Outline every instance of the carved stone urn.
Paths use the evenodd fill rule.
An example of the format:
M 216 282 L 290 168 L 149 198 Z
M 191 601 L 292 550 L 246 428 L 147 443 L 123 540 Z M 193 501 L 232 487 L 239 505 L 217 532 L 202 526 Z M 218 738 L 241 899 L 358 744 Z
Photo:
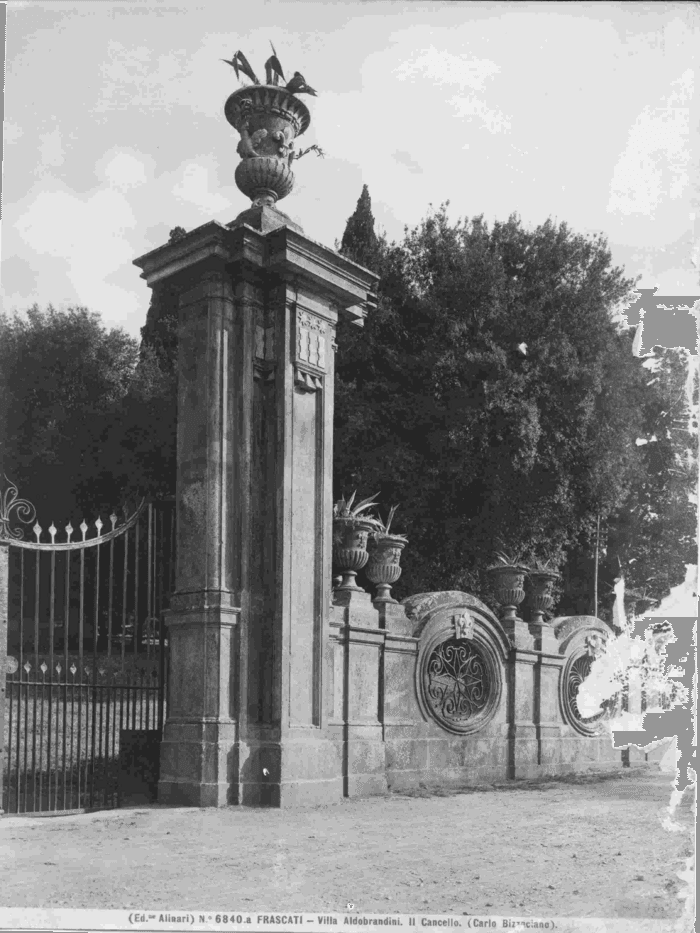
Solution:
M 377 594 L 374 602 L 387 603 L 398 603 L 390 595 L 391 586 L 401 577 L 402 569 L 399 564 L 401 553 L 408 542 L 404 536 L 396 535 L 378 535 L 375 539 L 375 546 L 369 550 L 369 560 L 365 571 L 368 578 L 371 582 L 377 585 Z
M 543 623 L 543 613 L 551 608 L 553 604 L 552 588 L 555 581 L 559 578 L 559 573 L 552 571 L 529 570 L 528 575 L 528 603 L 532 611 L 532 623 Z
M 498 565 L 488 568 L 487 572 L 491 578 L 496 599 L 503 609 L 502 621 L 509 622 L 514 621 L 518 618 L 517 609 L 525 597 L 524 580 L 527 573 L 527 568 L 517 565 Z
M 333 561 L 342 576 L 342 581 L 335 589 L 365 592 L 362 588 L 356 585 L 355 580 L 357 572 L 365 566 L 370 558 L 367 548 L 369 533 L 377 528 L 375 523 L 354 518 L 346 519 L 335 517 L 333 523 Z
M 236 150 L 242 158 L 235 171 L 235 178 L 238 188 L 257 206 L 264 205 L 271 206 L 291 192 L 294 185 L 294 175 L 290 167 L 296 155 L 294 151 L 294 139 L 304 133 L 310 122 L 310 114 L 304 103 L 283 87 L 267 85 L 252 85 L 240 89 L 230 95 L 225 104 L 225 116 L 242 137 Z

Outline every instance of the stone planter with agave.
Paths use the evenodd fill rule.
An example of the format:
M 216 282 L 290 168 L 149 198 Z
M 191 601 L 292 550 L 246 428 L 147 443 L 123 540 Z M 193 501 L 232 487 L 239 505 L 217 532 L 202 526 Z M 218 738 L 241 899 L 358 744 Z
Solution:
M 408 542 L 406 535 L 396 534 L 390 534 L 390 529 L 397 507 L 392 505 L 386 525 L 379 521 L 380 529 L 370 533 L 370 537 L 373 544 L 370 548 L 369 560 L 365 571 L 369 580 L 377 586 L 377 593 L 374 603 L 398 603 L 390 594 L 391 588 L 401 575 L 400 559 L 401 553 Z
M 529 569 L 522 564 L 519 556 L 505 552 L 500 551 L 495 553 L 495 563 L 487 569 L 492 583 L 496 599 L 502 608 L 503 612 L 502 618 L 504 622 L 511 622 L 517 619 L 517 610 L 525 596 L 524 581 Z
M 555 582 L 559 579 L 560 575 L 553 562 L 536 560 L 533 568 L 528 571 L 528 603 L 532 612 L 532 622 L 542 624 L 544 612 L 550 610 L 553 604 L 552 588 Z
M 356 492 L 346 501 L 343 497 L 334 504 L 333 515 L 333 561 L 343 577 L 336 590 L 365 591 L 355 583 L 356 574 L 367 564 L 369 557 L 367 547 L 369 534 L 380 529 L 381 523 L 368 511 L 377 504 L 375 495 L 353 506 Z

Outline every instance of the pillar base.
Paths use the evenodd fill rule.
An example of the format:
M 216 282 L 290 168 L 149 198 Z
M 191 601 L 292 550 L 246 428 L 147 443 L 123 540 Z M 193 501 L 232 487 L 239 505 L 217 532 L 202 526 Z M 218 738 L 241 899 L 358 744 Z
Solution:
M 187 782 L 177 782 L 165 781 L 158 784 L 158 804 L 184 807 L 219 808 L 229 806 L 234 802 L 230 799 L 230 788 L 228 784 L 202 784 Z
M 268 233 L 283 227 L 288 227 L 298 233 L 303 233 L 302 228 L 284 213 L 273 206 L 261 204 L 250 207 L 239 214 L 228 226 L 232 229 L 243 225 L 247 225 L 263 233 Z
M 535 640 L 529 629 L 527 624 L 521 619 L 517 618 L 502 618 L 502 625 L 513 646 L 519 649 L 534 649 L 535 645 Z
M 529 631 L 533 639 L 535 649 L 544 653 L 558 655 L 559 653 L 559 644 L 553 629 L 551 625 L 541 620 L 535 620 L 529 624 Z
M 241 805 L 279 807 L 325 805 L 338 802 L 343 797 L 340 752 L 335 743 L 319 734 L 319 730 L 300 729 L 297 736 L 294 729 L 280 741 L 253 740 L 240 744 L 239 754 L 241 763 L 238 781 L 238 801 Z
M 232 721 L 225 722 L 220 720 L 207 722 L 167 721 L 160 749 L 161 762 L 158 789 L 158 802 L 167 804 L 209 807 L 222 807 L 234 804 L 238 754 L 237 749 L 237 724 Z

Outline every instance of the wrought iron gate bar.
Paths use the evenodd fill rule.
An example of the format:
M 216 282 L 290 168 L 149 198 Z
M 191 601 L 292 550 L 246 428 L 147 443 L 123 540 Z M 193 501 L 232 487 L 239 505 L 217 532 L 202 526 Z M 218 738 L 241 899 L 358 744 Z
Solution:
M 56 552 L 84 550 L 103 545 L 111 540 L 118 538 L 137 523 L 142 512 L 147 508 L 148 504 L 144 499 L 136 510 L 122 525 L 107 532 L 103 535 L 99 532 L 95 537 L 79 541 L 53 542 L 41 542 L 39 539 L 44 530 L 37 523 L 34 528 L 38 541 L 26 541 L 19 538 L 9 538 L 5 539 L 14 547 L 31 550 L 52 551 Z M 83 523 L 85 530 L 84 535 L 88 529 L 87 523 Z M 70 528 L 72 534 L 72 529 L 69 523 L 65 530 Z
M 122 730 L 162 730 L 166 707 L 167 642 L 162 610 L 166 607 L 174 575 L 174 510 L 169 506 L 145 503 L 119 527 L 112 513 L 110 531 L 102 535 L 103 521 L 95 521 L 96 535 L 88 539 L 88 524 L 81 521 L 82 540 L 71 541 L 72 525 L 66 525 L 66 542 L 57 542 L 54 523 L 48 529 L 52 543 L 41 542 L 43 531 L 37 521 L 33 528 L 37 541 L 18 540 L 0 495 L 0 536 L 9 546 L 10 573 L 8 655 L 19 663 L 7 666 L 7 712 L 3 762 L 3 808 L 7 812 L 73 811 L 88 808 L 118 806 L 121 798 L 118 771 Z

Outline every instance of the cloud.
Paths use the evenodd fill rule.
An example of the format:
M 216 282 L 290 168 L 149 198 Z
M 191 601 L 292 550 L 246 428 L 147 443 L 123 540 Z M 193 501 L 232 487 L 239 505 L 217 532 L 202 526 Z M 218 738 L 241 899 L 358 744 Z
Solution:
M 149 226 L 158 217 L 164 224 L 163 242 L 167 237 L 167 230 L 178 224 L 190 229 L 218 214 L 229 220 L 236 216 L 230 199 L 217 191 L 218 164 L 211 155 L 194 156 L 169 172 L 157 173 L 155 159 L 134 149 L 116 147 L 103 154 L 93 166 L 98 185 L 85 193 L 69 189 L 62 181 L 47 174 L 20 204 L 14 206 L 14 216 L 8 217 L 4 259 L 19 256 L 27 259 L 30 267 L 41 271 L 32 290 L 18 265 L 4 264 L 4 303 L 21 307 L 30 303 L 81 304 L 100 313 L 106 325 L 121 325 L 137 334 L 149 300 L 149 292 L 133 265 L 133 258 L 161 244 L 145 237 Z
M 101 312 L 106 308 L 112 309 L 115 322 L 123 321 L 139 307 L 139 297 L 134 293 L 110 283 L 106 280 L 130 262 L 134 253 L 126 234 L 137 224 L 127 199 L 117 191 L 108 189 L 97 191 L 89 196 L 77 195 L 66 190 L 43 191 L 36 196 L 17 220 L 15 229 L 26 245 L 39 257 L 52 257 L 62 260 L 69 281 L 79 303 Z
M 412 159 L 409 153 L 404 151 L 395 151 L 393 154 L 393 158 L 400 164 L 405 165 L 411 173 L 418 174 L 422 174 L 423 169 L 421 167 L 419 163 Z
M 51 166 L 56 167 L 62 165 L 64 161 L 64 153 L 61 142 L 61 135 L 59 129 L 57 127 L 49 133 L 45 134 L 39 136 L 40 142 L 41 166 Z
M 394 71 L 394 75 L 401 81 L 418 78 L 425 82 L 429 82 L 435 87 L 457 87 L 461 92 L 468 91 L 483 92 L 486 88 L 487 82 L 501 71 L 500 66 L 487 59 L 478 59 L 451 54 L 443 49 L 439 50 L 432 46 L 423 50 L 416 56 L 398 66 Z M 485 100 L 474 94 L 461 93 L 445 98 L 454 108 L 458 117 L 474 118 L 479 121 L 492 133 L 502 132 L 510 129 L 510 118 L 498 110 L 488 106 Z
M 500 67 L 492 61 L 485 59 L 471 59 L 464 56 L 458 56 L 432 46 L 422 51 L 414 58 L 400 65 L 394 73 L 399 80 L 405 80 L 416 75 L 440 85 L 456 85 L 462 89 L 468 88 L 479 91 L 484 90 L 487 79 L 500 72 Z
M 464 97 L 456 96 L 450 99 L 459 117 L 473 117 L 480 121 L 484 127 L 492 133 L 507 132 L 511 127 L 510 118 L 502 113 L 487 106 L 485 102 L 474 97 Z
M 199 162 L 190 161 L 182 166 L 178 172 L 179 177 L 176 183 L 172 188 L 172 192 L 179 200 L 195 206 L 203 213 L 214 213 L 222 211 L 229 207 L 230 203 L 229 199 L 210 190 L 209 170 L 206 165 Z
M 112 150 L 99 160 L 95 168 L 96 174 L 107 182 L 110 187 L 117 190 L 125 191 L 146 183 L 151 172 L 147 172 L 144 156 L 140 158 L 128 151 L 116 151 Z M 153 161 L 148 157 L 149 162 Z
M 689 105 L 693 88 L 693 71 L 689 68 L 672 85 L 672 91 L 662 106 L 654 108 L 648 106 L 643 109 L 630 129 L 626 146 L 615 164 L 610 185 L 610 195 L 607 207 L 608 213 L 635 214 L 651 217 L 666 198 L 674 200 L 684 197 L 689 185 L 690 146 L 689 141 L 690 110 Z
M 107 48 L 108 59 L 100 68 L 103 80 L 94 112 L 101 113 L 117 110 L 131 110 L 135 109 L 170 112 L 179 107 L 190 113 L 212 116 L 220 112 L 220 103 L 216 96 L 212 96 L 209 83 L 213 74 L 221 75 L 223 66 L 218 62 L 213 50 L 222 43 L 220 36 L 206 36 L 193 53 L 191 48 L 170 49 L 167 53 L 159 55 L 146 46 L 127 46 L 115 40 L 109 42 Z
M 14 143 L 20 139 L 24 134 L 24 130 L 17 124 L 10 121 L 4 121 L 3 126 L 3 142 L 7 145 Z

